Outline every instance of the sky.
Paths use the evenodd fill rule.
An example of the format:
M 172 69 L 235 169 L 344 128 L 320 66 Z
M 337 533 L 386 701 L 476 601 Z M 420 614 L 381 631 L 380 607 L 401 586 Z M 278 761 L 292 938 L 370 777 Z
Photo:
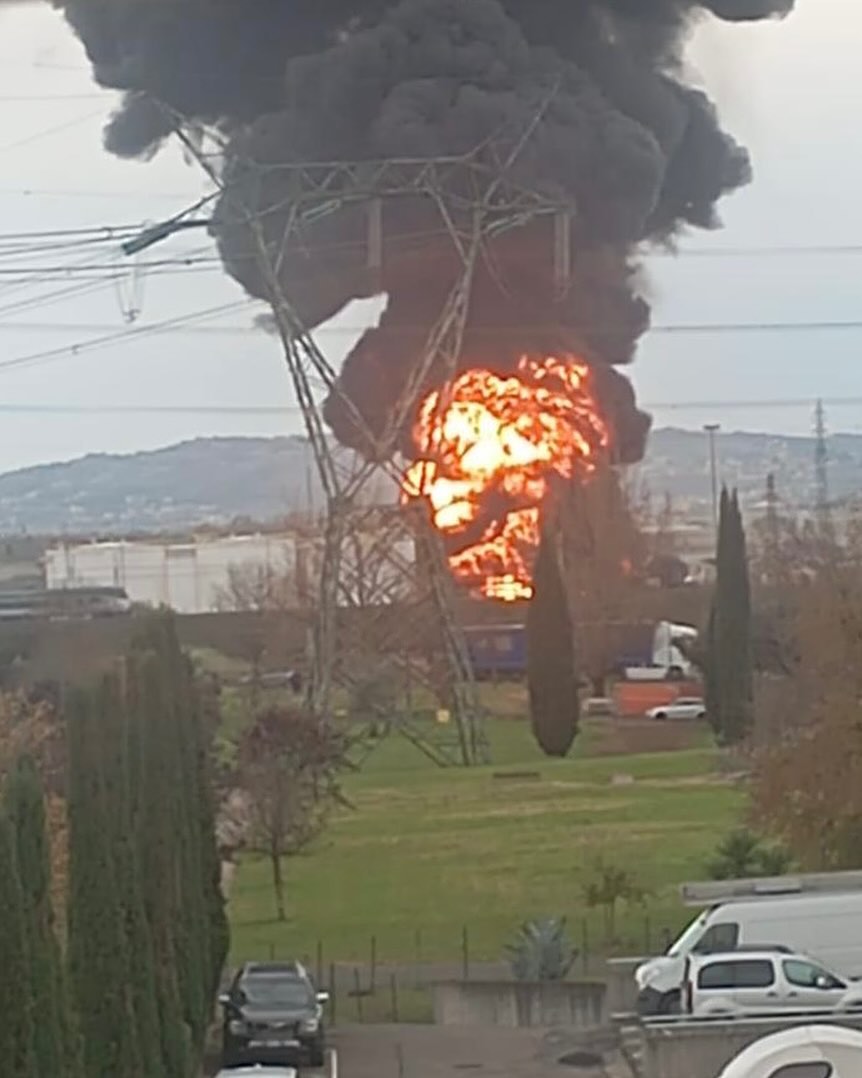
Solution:
M 134 452 L 206 435 L 265 436 L 301 432 L 301 422 L 275 340 L 253 327 L 258 310 L 213 260 L 205 232 L 182 233 L 130 261 L 113 240 L 90 251 L 73 235 L 38 252 L 22 251 L 15 233 L 143 224 L 162 219 L 194 204 L 207 189 L 200 172 L 174 146 L 147 163 L 117 161 L 102 149 L 101 128 L 116 99 L 93 85 L 81 47 L 48 4 L 0 7 L 0 472 L 96 452 Z M 644 271 L 656 328 L 646 337 L 630 374 L 658 426 L 698 427 L 713 420 L 726 428 L 809 434 L 815 398 L 826 400 L 829 430 L 862 432 L 862 146 L 857 135 L 862 93 L 862 10 L 857 0 L 797 0 L 798 12 L 786 22 L 738 28 L 706 22 L 691 44 L 692 71 L 721 106 L 725 126 L 753 151 L 755 184 L 724 202 L 724 231 L 682 238 L 677 257 L 649 257 Z M 336 366 L 375 315 L 376 303 L 356 304 L 318 332 L 320 342 Z M 204 258 L 189 265 L 151 266 L 146 263 Z M 857 320 L 859 327 L 822 326 Z M 184 325 L 158 328 L 176 318 Z

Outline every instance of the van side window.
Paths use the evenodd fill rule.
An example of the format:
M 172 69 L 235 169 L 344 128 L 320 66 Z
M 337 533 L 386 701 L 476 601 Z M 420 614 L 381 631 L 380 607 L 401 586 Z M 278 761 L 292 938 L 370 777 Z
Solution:
M 739 925 L 734 922 L 712 924 L 694 948 L 694 954 L 716 954 L 735 950 L 739 939 Z
M 795 1063 L 783 1066 L 771 1073 L 770 1078 L 832 1078 L 834 1071 L 831 1063 L 825 1062 Z
M 740 988 L 763 988 L 771 986 L 775 981 L 775 974 L 772 962 L 765 960 L 752 960 L 750 961 L 736 961 L 735 966 L 735 987 Z
M 698 988 L 703 989 L 728 989 L 733 988 L 735 983 L 734 970 L 734 963 L 728 962 L 717 962 L 703 966 L 698 973 Z

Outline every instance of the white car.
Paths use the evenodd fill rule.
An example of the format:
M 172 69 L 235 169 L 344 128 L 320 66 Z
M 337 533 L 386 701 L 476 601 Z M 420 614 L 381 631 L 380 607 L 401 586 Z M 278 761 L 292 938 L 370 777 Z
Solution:
M 723 1070 L 720 1078 L 856 1078 L 862 1071 L 862 1034 L 854 1030 L 828 1025 L 812 1025 L 796 1027 L 762 1038 L 749 1046 Z
M 652 708 L 646 712 L 648 718 L 659 721 L 672 720 L 703 720 L 706 716 L 705 705 L 703 699 L 695 697 L 681 697 L 672 703 Z
M 702 956 L 693 954 L 687 961 L 682 996 L 682 1012 L 695 1017 L 717 1017 L 723 1015 L 753 1015 L 780 1012 L 845 1011 L 862 1009 L 862 985 L 847 981 L 806 956 L 780 949 L 758 951 L 737 951 Z

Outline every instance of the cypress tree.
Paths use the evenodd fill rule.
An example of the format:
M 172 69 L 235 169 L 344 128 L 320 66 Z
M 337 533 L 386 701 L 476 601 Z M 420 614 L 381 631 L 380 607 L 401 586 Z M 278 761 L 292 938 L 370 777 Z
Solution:
M 171 717 L 171 703 L 157 657 L 151 652 L 137 652 L 130 658 L 129 677 L 135 679 L 135 717 L 140 756 L 137 790 L 136 833 L 140 859 L 142 897 L 152 943 L 162 1071 L 164 1078 L 184 1078 L 191 1068 L 189 1032 L 185 1025 L 176 936 L 180 922 L 178 868 L 176 857 L 177 833 L 180 823 L 175 814 L 176 785 L 184 780 L 177 764 Z
M 141 1073 L 134 1027 L 134 1013 L 129 1004 L 128 977 L 130 962 L 111 839 L 117 806 L 109 796 L 112 788 L 105 783 L 106 759 L 104 732 L 111 693 L 105 684 L 97 691 L 75 691 L 67 706 L 69 853 L 68 960 L 71 990 L 82 1041 L 82 1069 L 87 1078 L 135 1078 Z
M 3 1074 L 29 1076 L 35 1074 L 33 995 L 27 944 L 27 926 L 15 848 L 14 831 L 4 809 L 0 809 L 0 1058 Z
M 135 839 L 131 773 L 135 764 L 132 757 L 131 723 L 126 699 L 119 682 L 111 677 L 103 685 L 104 701 L 102 740 L 101 750 L 105 765 L 104 794 L 106 805 L 111 806 L 111 815 L 106 820 L 105 838 L 110 844 L 110 853 L 115 879 L 126 965 L 123 982 L 117 986 L 117 991 L 125 995 L 127 1011 L 131 1017 L 129 1035 L 134 1041 L 132 1050 L 139 1067 L 134 1078 L 162 1078 L 152 945 L 142 897 L 137 843 Z
M 221 894 L 208 763 L 208 741 L 191 665 L 180 649 L 171 617 L 159 615 L 147 620 L 125 662 L 123 679 L 106 678 L 96 692 L 74 694 L 68 707 L 70 859 L 68 974 L 79 1019 L 85 1078 L 185 1078 L 198 1071 L 227 945 L 227 927 Z
M 539 746 L 547 756 L 566 757 L 577 734 L 579 715 L 578 681 L 575 668 L 573 629 L 558 556 L 556 530 L 548 526 L 543 533 L 534 570 L 534 593 L 527 616 L 527 672 L 532 730 Z
M 166 836 L 165 852 L 175 865 L 176 890 L 172 898 L 172 943 L 176 972 L 176 988 L 195 1056 L 201 1056 L 222 968 L 227 954 L 228 933 L 220 882 L 220 866 L 217 853 L 207 742 L 201 705 L 190 664 L 180 647 L 172 616 L 161 614 L 152 619 L 136 643 L 139 659 L 149 665 L 150 690 L 158 683 L 161 702 L 152 705 L 150 721 L 160 728 L 153 747 L 163 752 L 162 777 L 174 775 L 163 795 L 169 799 L 171 828 Z
M 34 1023 L 33 1043 L 35 1060 L 34 1078 L 54 1078 L 65 1070 L 65 1001 L 62 982 L 60 952 L 54 931 L 51 898 L 51 866 L 45 822 L 43 791 L 35 763 L 28 757 L 23 757 L 8 779 L 5 794 L 6 809 L 14 834 L 17 867 L 20 884 L 28 954 L 34 1013 L 38 1018 Z
M 724 744 L 737 744 L 750 732 L 753 716 L 753 684 L 751 642 L 751 597 L 745 534 L 736 491 L 731 496 L 725 488 L 721 496 L 719 531 L 716 561 L 716 582 L 707 636 L 706 705 L 711 722 L 720 742 Z

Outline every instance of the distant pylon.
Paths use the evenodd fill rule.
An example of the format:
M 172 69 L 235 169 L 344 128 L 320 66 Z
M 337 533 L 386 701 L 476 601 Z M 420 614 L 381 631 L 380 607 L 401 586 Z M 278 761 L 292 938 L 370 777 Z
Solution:
M 766 494 L 766 523 L 765 534 L 766 544 L 767 571 L 770 576 L 774 576 L 777 572 L 780 555 L 781 538 L 780 533 L 780 524 L 778 510 L 778 498 L 774 473 L 769 473 L 767 477 Z
M 832 523 L 829 492 L 827 430 L 826 424 L 825 411 L 822 400 L 818 400 L 815 409 L 815 435 L 816 439 L 815 450 L 816 517 L 821 536 L 831 535 Z

